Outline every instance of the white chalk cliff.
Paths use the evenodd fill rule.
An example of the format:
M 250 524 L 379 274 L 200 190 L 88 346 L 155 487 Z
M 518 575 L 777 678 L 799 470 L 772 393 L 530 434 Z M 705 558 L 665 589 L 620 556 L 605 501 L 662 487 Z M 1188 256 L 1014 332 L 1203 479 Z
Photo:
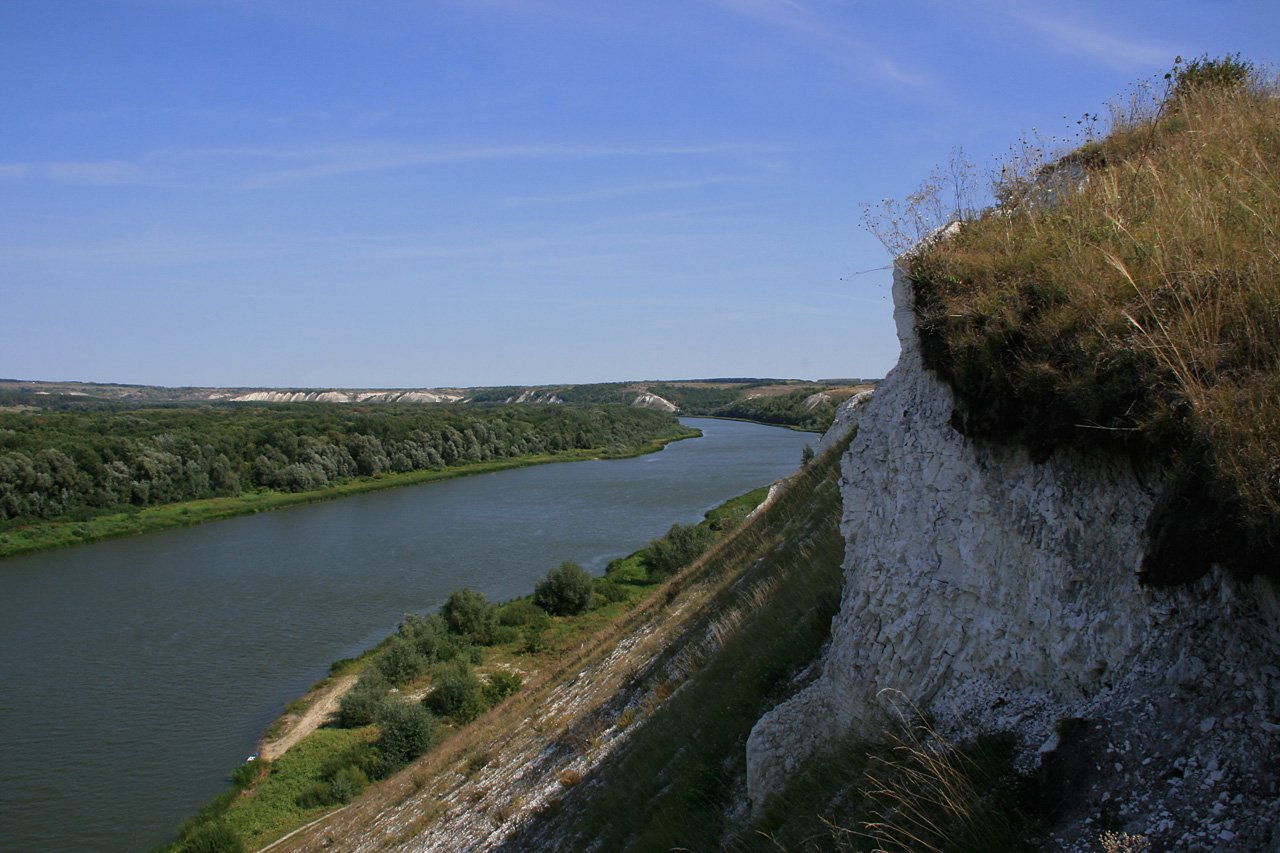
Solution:
M 1053 752 L 1056 722 L 1073 717 L 1089 721 L 1075 749 L 1091 764 L 1080 782 L 1078 813 L 1062 816 L 1059 846 L 1083 848 L 1097 836 L 1097 814 L 1104 810 L 1129 831 L 1144 833 L 1162 849 L 1280 850 L 1280 830 L 1270 826 L 1280 809 L 1280 606 L 1272 583 L 1234 581 L 1217 571 L 1194 585 L 1156 590 L 1139 585 L 1137 572 L 1146 545 L 1145 523 L 1158 491 L 1154 473 L 1135 471 L 1128 458 L 1099 451 L 1060 450 L 1038 465 L 1020 448 L 973 442 L 950 427 L 953 393 L 921 364 L 910 281 L 895 271 L 894 311 L 901 348 L 900 362 L 870 397 L 848 406 L 837 426 L 858 430 L 842 461 L 846 585 L 819 680 L 759 720 L 748 742 L 748 794 L 758 808 L 808 761 L 848 738 L 880 739 L 887 727 L 886 704 L 905 697 L 956 737 L 983 731 L 1011 731 L 1020 739 L 1025 767 Z

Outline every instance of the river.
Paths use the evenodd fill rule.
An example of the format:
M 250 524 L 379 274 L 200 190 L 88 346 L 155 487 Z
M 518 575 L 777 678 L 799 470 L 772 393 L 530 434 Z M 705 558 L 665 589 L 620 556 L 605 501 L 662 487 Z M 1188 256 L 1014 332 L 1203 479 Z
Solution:
M 599 575 L 609 560 L 643 546 L 675 522 L 692 523 L 717 504 L 793 471 L 812 435 L 740 422 L 687 418 L 705 437 L 675 443 L 657 453 L 631 459 L 543 465 L 379 492 L 0 562 L 0 733 L 5 784 L 0 787 L 0 849 L 29 851 L 140 851 L 171 839 L 178 824 L 218 791 L 285 704 L 327 673 L 330 661 L 357 654 L 393 631 L 403 613 L 433 611 L 456 587 L 471 586 L 497 602 L 528 593 L 548 569 L 570 559 Z

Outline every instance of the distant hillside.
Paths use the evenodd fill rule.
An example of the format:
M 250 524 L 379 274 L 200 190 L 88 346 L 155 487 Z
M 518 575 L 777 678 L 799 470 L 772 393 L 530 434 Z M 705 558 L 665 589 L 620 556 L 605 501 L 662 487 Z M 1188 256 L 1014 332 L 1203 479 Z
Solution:
M 821 432 L 829 425 L 838 405 L 856 392 L 871 387 L 872 380 L 838 379 L 815 381 L 741 378 L 722 379 L 460 388 L 373 389 L 363 388 L 249 388 L 177 387 L 0 379 L 0 410 L 28 408 L 46 410 L 97 408 L 123 409 L 144 407 L 265 403 L 331 403 L 372 405 L 395 404 L 429 405 L 534 404 L 622 404 L 685 415 L 734 418 Z

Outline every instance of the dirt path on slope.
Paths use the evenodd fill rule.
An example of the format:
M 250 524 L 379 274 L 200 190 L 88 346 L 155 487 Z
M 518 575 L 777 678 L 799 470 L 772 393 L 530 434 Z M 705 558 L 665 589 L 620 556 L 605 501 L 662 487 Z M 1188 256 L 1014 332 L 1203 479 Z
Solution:
M 310 704 L 301 716 L 286 715 L 283 732 L 270 740 L 264 740 L 260 748 L 260 755 L 262 759 L 273 761 L 277 759 L 295 744 L 322 725 L 337 710 L 340 700 L 356 683 L 359 675 L 351 674 L 337 677 L 310 697 Z

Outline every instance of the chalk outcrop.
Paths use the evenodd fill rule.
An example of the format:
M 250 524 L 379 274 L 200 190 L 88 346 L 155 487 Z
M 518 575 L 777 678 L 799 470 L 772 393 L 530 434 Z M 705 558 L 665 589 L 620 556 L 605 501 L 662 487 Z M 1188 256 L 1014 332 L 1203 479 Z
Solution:
M 649 392 L 645 392 L 638 395 L 631 404 L 634 407 L 645 408 L 661 412 L 672 413 L 679 411 L 679 407 L 670 401 L 658 395 Z
M 300 391 L 260 390 L 240 394 L 229 398 L 234 402 L 296 403 L 301 402 L 358 403 L 454 403 L 464 398 L 459 393 L 428 390 L 346 390 Z
M 1079 813 L 1062 816 L 1059 841 L 1067 849 L 1094 841 L 1100 812 L 1172 849 L 1279 849 L 1280 831 L 1270 829 L 1270 815 L 1280 813 L 1280 669 L 1280 608 L 1273 585 L 1261 580 L 1243 584 L 1217 575 L 1192 586 L 1160 591 L 1139 585 L 1137 571 L 1145 548 L 1145 524 L 1158 490 L 1154 472 L 1136 471 L 1128 459 L 1096 451 L 1060 451 L 1039 465 L 1019 448 L 975 443 L 951 428 L 952 392 L 921 364 L 909 279 L 897 271 L 894 284 L 895 319 L 902 350 L 898 364 L 874 392 L 843 407 L 833 430 L 858 429 L 842 463 L 846 586 L 820 679 L 759 721 L 748 740 L 748 794 L 758 808 L 804 764 L 846 737 L 880 739 L 888 726 L 890 705 L 907 700 L 939 721 L 943 730 L 962 737 L 982 731 L 1011 731 L 1020 739 L 1024 765 L 1057 758 L 1056 723 L 1083 719 L 1073 750 L 1089 762 L 1076 795 Z

